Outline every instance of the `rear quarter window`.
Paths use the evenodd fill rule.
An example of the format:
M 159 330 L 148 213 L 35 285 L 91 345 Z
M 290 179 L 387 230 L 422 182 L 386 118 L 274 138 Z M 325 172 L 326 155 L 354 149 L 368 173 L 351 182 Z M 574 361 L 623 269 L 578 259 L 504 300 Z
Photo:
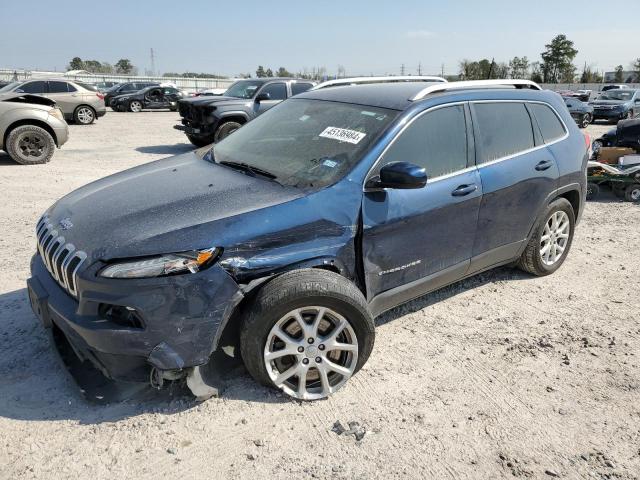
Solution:
M 555 112 L 548 106 L 543 104 L 531 103 L 529 107 L 533 113 L 541 132 L 544 142 L 549 143 L 563 137 L 566 133 L 565 128 Z
M 534 148 L 534 137 L 531 119 L 523 102 L 502 102 L 498 103 L 473 103 L 476 127 L 479 133 L 479 137 L 476 141 L 479 152 L 478 163 L 485 163 L 522 152 Z

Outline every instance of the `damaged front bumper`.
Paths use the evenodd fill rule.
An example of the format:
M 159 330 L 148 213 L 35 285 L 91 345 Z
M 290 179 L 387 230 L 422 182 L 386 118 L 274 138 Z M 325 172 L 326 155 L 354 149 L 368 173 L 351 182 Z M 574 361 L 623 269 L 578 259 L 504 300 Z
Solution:
M 186 371 L 192 367 L 206 364 L 216 347 L 223 329 L 243 296 L 239 287 L 227 272 L 217 264 L 199 273 L 160 278 L 115 280 L 100 278 L 96 274 L 101 265 L 95 263 L 78 276 L 78 300 L 72 297 L 62 289 L 50 275 L 38 254 L 31 261 L 31 278 L 27 281 L 30 300 L 34 311 L 46 327 L 51 327 L 63 335 L 81 360 L 88 360 L 107 377 L 114 380 L 148 382 L 153 369 L 162 372 Z

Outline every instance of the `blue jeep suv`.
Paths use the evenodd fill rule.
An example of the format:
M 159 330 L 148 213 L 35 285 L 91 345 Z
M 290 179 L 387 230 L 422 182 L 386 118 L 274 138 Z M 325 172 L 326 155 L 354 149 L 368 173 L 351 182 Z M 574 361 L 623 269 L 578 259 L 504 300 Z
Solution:
M 147 382 L 159 387 L 164 380 L 185 380 L 196 396 L 206 397 L 212 358 L 221 350 L 238 357 L 257 381 L 278 388 L 296 399 L 312 400 L 326 397 L 344 385 L 365 363 L 374 345 L 374 317 L 398 305 L 469 276 L 500 265 L 515 264 L 534 275 L 552 274 L 566 259 L 585 200 L 587 152 L 585 140 L 559 96 L 525 80 L 446 83 L 388 83 L 317 88 L 284 101 L 212 147 L 143 165 L 94 182 L 66 195 L 46 211 L 36 226 L 38 249 L 32 260 L 28 289 L 33 309 L 46 325 L 71 344 L 78 357 L 89 361 L 111 379 Z

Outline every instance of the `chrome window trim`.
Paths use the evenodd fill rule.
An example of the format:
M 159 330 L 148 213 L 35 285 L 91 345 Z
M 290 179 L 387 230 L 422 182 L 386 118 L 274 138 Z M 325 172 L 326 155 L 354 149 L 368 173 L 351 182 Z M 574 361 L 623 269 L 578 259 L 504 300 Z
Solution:
M 448 107 L 468 104 L 470 102 L 466 101 L 460 101 L 438 105 L 429 108 L 418 113 L 406 123 L 387 145 L 367 172 L 363 186 L 363 191 L 366 191 L 370 189 L 364 188 L 372 173 L 383 158 L 389 149 L 412 123 L 424 115 L 439 109 Z M 473 165 L 450 173 L 427 179 L 427 184 L 442 180 L 477 169 L 477 165 Z
M 564 140 L 569 137 L 569 130 L 566 124 L 555 108 L 547 102 L 535 100 L 520 100 L 511 99 L 507 100 L 476 100 L 467 102 L 470 104 L 501 103 L 506 103 L 541 104 L 551 108 L 552 111 L 560 121 L 563 127 L 565 135 L 549 143 L 545 143 L 543 138 L 543 143 L 534 147 L 511 154 L 483 163 L 478 163 L 476 157 L 476 166 L 478 169 L 508 160 L 521 155 L 527 154 L 552 145 Z M 531 119 L 532 123 L 534 120 L 532 117 Z M 534 143 L 535 141 L 535 134 L 534 136 Z

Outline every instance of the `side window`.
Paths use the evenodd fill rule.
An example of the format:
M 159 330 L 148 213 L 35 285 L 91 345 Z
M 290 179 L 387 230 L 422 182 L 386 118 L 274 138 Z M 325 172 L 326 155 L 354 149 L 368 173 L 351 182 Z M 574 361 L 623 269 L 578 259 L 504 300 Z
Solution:
M 308 90 L 312 87 L 312 84 L 308 83 L 300 83 L 296 82 L 298 83 L 292 83 L 291 85 L 292 95 L 296 95 L 300 93 L 302 93 Z
M 66 82 L 56 81 L 49 81 L 49 93 L 68 93 L 67 83 Z
M 287 97 L 286 91 L 286 87 L 285 83 L 273 83 L 264 87 L 259 93 L 266 93 L 270 95 L 270 100 L 285 100 Z
M 42 81 L 34 81 L 26 83 L 19 87 L 19 89 L 26 93 L 38 94 L 42 94 L 46 92 L 46 82 Z
M 561 121 L 550 107 L 546 105 L 535 103 L 530 103 L 529 107 L 533 113 L 542 134 L 543 139 L 545 143 L 549 143 L 565 135 L 565 129 Z
M 400 161 L 413 163 L 424 167 L 429 178 L 437 177 L 458 171 L 467 167 L 467 138 L 464 106 L 452 106 L 438 109 L 427 113 L 418 118 L 405 129 L 386 152 L 381 163 L 385 164 Z
M 165 95 L 169 95 L 177 93 L 179 91 L 176 89 L 171 87 L 167 87 L 163 89 Z
M 135 88 L 134 84 L 128 83 L 129 84 L 124 84 L 120 89 L 120 91 L 128 91 L 135 90 Z
M 476 144 L 479 150 L 478 163 L 485 163 L 523 151 L 534 148 L 534 137 L 531 119 L 523 103 L 509 102 L 502 103 L 474 103 L 473 107 L 480 138 L 476 138 Z
M 76 92 L 77 90 L 77 89 L 74 85 L 70 83 L 66 83 L 68 91 L 69 92 Z

